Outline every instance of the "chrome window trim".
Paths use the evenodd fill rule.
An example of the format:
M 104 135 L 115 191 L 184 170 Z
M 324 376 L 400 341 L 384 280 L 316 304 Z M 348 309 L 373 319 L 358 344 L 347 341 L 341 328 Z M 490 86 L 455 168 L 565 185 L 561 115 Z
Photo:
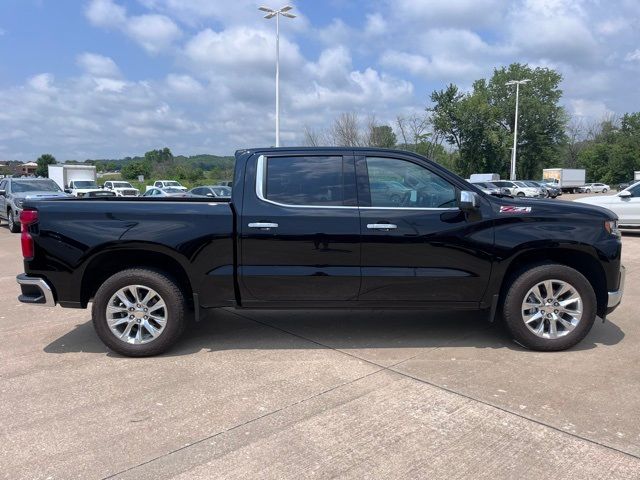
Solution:
M 262 201 L 275 205 L 289 208 L 342 209 L 382 210 L 401 210 L 424 211 L 459 211 L 459 207 L 445 207 L 441 208 L 437 207 L 382 207 L 360 206 L 344 206 L 322 205 L 302 205 L 286 204 L 267 199 L 264 194 L 264 187 L 266 179 L 267 157 L 264 155 L 260 155 L 257 160 L 256 173 L 256 187 L 255 189 L 257 197 Z
M 267 199 L 264 194 L 264 187 L 266 180 L 266 172 L 267 164 L 265 155 L 260 155 L 257 160 L 256 183 L 256 194 L 259 199 L 265 202 L 279 206 L 291 208 L 307 208 L 316 209 L 320 208 L 325 209 L 358 209 L 358 206 L 346 206 L 324 205 L 300 205 L 286 204 Z

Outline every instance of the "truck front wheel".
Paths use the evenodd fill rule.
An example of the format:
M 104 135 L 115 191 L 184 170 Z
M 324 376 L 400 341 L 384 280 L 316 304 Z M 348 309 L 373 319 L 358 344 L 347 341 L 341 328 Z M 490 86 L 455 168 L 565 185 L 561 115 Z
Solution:
M 503 309 L 506 326 L 517 342 L 530 349 L 544 351 L 556 351 L 570 348 L 582 340 L 589 332 L 595 320 L 596 314 L 596 295 L 589 281 L 578 271 L 565 265 L 549 264 L 534 267 L 518 275 L 510 286 L 505 298 Z
M 93 302 L 92 313 L 94 327 L 101 340 L 111 349 L 123 355 L 136 357 L 157 355 L 166 351 L 177 342 L 185 328 L 185 311 L 186 305 L 184 295 L 174 280 L 162 272 L 148 269 L 137 268 L 122 271 L 112 276 L 98 289 Z

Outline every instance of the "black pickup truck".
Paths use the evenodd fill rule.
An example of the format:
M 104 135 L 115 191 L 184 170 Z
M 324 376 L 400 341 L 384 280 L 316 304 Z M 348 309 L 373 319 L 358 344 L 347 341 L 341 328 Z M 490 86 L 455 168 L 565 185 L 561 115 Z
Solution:
M 605 209 L 577 203 L 490 196 L 430 160 L 407 152 L 378 149 L 326 148 L 282 148 L 238 150 L 231 201 L 213 198 L 126 198 L 66 199 L 25 202 L 21 220 L 25 273 L 18 276 L 24 303 L 85 309 L 91 301 L 93 321 L 98 335 L 112 350 L 131 356 L 153 355 L 165 351 L 177 341 L 189 316 L 198 320 L 202 310 L 219 307 L 266 308 L 472 309 L 485 311 L 488 319 L 502 318 L 518 343 L 536 350 L 558 350 L 571 347 L 587 335 L 597 315 L 603 318 L 620 304 L 626 272 L 621 264 L 621 239 L 615 214 Z

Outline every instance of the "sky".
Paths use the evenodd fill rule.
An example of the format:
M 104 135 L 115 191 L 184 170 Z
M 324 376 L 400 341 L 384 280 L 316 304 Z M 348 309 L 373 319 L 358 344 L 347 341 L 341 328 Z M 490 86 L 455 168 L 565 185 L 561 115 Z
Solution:
M 1 0 L 0 5 L 0 160 L 33 160 L 43 153 L 53 153 L 59 160 L 131 157 L 166 145 L 176 154 L 232 154 L 236 149 L 274 145 L 275 83 L 275 20 L 263 19 L 257 6 L 281 7 L 286 2 L 239 0 Z M 475 79 L 489 77 L 494 68 L 517 62 L 557 69 L 563 76 L 563 105 L 572 116 L 589 122 L 609 115 L 640 110 L 640 0 L 301 0 L 289 2 L 298 18 L 281 20 L 281 144 L 301 145 L 305 127 L 323 131 L 341 112 L 355 112 L 393 126 L 395 117 L 424 111 L 431 92 L 453 82 L 467 90 Z

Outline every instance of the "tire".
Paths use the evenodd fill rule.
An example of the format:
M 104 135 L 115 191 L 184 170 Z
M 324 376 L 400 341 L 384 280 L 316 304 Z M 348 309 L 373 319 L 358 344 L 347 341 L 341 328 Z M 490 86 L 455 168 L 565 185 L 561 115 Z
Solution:
M 11 233 L 18 233 L 21 231 L 21 227 L 20 223 L 16 221 L 13 211 L 10 208 L 7 213 L 8 227 Z
M 150 269 L 134 268 L 116 273 L 103 283 L 95 295 L 92 308 L 92 315 L 94 327 L 99 337 L 108 348 L 125 356 L 135 357 L 152 356 L 165 352 L 177 342 L 186 327 L 186 303 L 184 294 L 173 279 L 164 273 Z M 151 295 L 151 291 L 156 294 L 144 302 L 147 295 Z M 121 301 L 123 290 L 127 304 Z M 164 306 L 158 307 L 160 301 L 164 301 Z M 119 336 L 113 331 L 112 326 L 118 332 Z M 116 293 L 120 293 L 121 297 L 116 297 Z M 110 313 L 106 313 L 109 305 Z M 134 296 L 134 290 L 138 303 Z
M 587 189 L 586 188 L 585 193 L 591 193 L 591 189 Z
M 525 195 L 523 192 L 518 192 L 516 195 L 516 196 L 521 198 L 526 196 Z
M 602 193 L 605 193 L 609 190 L 605 188 L 604 188 L 602 191 Z
M 578 270 L 559 264 L 548 264 L 530 267 L 516 275 L 505 297 L 503 308 L 503 316 L 507 328 L 518 343 L 527 348 L 540 351 L 558 351 L 567 349 L 582 341 L 591 329 L 596 318 L 597 304 L 596 295 L 589 281 Z M 546 296 L 542 290 L 537 290 L 537 286 L 546 281 L 553 281 L 551 288 L 556 295 L 561 292 L 561 285 L 569 285 L 582 301 L 581 316 L 573 326 L 576 317 L 568 313 L 555 314 L 560 310 L 553 308 L 563 301 L 568 312 L 581 310 L 577 302 L 566 304 L 569 295 L 573 295 L 572 291 L 558 296 L 540 300 L 544 302 L 541 306 L 525 310 L 525 300 L 529 300 L 528 306 L 537 303 L 535 293 L 532 298 L 529 293 L 535 290 L 538 296 Z M 556 334 L 554 339 L 551 323 L 556 324 Z M 555 301 L 550 304 L 545 301 L 550 299 Z M 529 326 L 524 321 L 528 316 Z M 538 321 L 533 317 L 542 318 Z M 570 324 L 567 329 L 564 324 Z M 562 320 L 556 321 L 560 316 Z M 553 318 L 547 318 L 550 314 Z

